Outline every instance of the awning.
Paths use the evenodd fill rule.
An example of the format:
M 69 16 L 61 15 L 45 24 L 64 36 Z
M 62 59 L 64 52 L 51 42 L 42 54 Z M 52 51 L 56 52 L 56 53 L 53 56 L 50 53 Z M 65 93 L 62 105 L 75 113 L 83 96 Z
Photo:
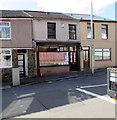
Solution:
M 36 45 L 43 46 L 81 46 L 81 42 L 77 41 L 52 41 L 38 40 L 34 40 L 36 43 Z

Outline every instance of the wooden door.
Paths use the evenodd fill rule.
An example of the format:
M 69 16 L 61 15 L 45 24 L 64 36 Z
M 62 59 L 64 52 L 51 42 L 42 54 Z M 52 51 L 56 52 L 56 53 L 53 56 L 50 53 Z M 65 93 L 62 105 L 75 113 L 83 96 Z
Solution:
M 83 65 L 85 70 L 86 70 L 90 68 L 90 48 L 88 47 L 83 47 Z

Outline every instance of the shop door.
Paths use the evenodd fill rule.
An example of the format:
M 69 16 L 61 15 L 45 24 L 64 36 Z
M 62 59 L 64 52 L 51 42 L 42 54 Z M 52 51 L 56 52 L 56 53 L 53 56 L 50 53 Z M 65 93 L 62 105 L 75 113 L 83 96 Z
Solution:
M 83 60 L 84 70 L 86 70 L 90 68 L 90 48 L 88 47 L 83 47 Z
M 20 75 L 20 77 L 24 77 L 25 75 L 25 54 L 18 54 L 18 64 Z
M 76 52 L 70 52 L 70 57 L 68 58 L 70 58 L 69 62 L 70 66 L 70 71 L 78 71 L 78 63 L 76 59 Z

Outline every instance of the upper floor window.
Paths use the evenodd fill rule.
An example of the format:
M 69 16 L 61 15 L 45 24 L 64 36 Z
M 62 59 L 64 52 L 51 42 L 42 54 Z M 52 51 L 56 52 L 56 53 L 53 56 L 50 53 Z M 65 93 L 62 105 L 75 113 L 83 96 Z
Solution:
M 48 39 L 56 39 L 56 23 L 47 23 L 48 35 Z
M 103 61 L 107 60 L 111 60 L 111 49 L 109 48 L 103 48 L 101 49 L 95 49 L 95 60 L 105 60 Z
M 10 39 L 11 37 L 11 26 L 10 22 L 0 22 L 0 39 Z
M 87 23 L 87 38 L 91 39 L 91 23 Z M 93 25 L 93 40 L 94 38 L 94 23 Z
M 103 24 L 101 25 L 102 33 L 102 39 L 108 39 L 108 25 Z
M 12 67 L 12 54 L 11 51 L 12 53 L 11 49 L 0 49 L 0 68 L 8 68 Z
M 76 25 L 70 24 L 69 25 L 69 39 L 74 40 L 76 40 Z

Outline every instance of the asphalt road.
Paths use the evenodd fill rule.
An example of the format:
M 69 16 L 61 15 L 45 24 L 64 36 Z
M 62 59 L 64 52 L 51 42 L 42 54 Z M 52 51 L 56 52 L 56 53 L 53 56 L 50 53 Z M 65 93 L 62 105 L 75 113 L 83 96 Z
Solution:
M 104 73 L 99 73 L 93 76 L 86 76 L 78 78 L 69 79 L 53 82 L 43 83 L 39 84 L 29 85 L 22 86 L 9 88 L 2 91 L 2 118 L 10 118 L 14 117 L 23 118 L 67 118 L 71 117 L 72 118 L 115 118 L 115 100 L 114 100 L 107 96 L 107 85 L 106 74 Z

